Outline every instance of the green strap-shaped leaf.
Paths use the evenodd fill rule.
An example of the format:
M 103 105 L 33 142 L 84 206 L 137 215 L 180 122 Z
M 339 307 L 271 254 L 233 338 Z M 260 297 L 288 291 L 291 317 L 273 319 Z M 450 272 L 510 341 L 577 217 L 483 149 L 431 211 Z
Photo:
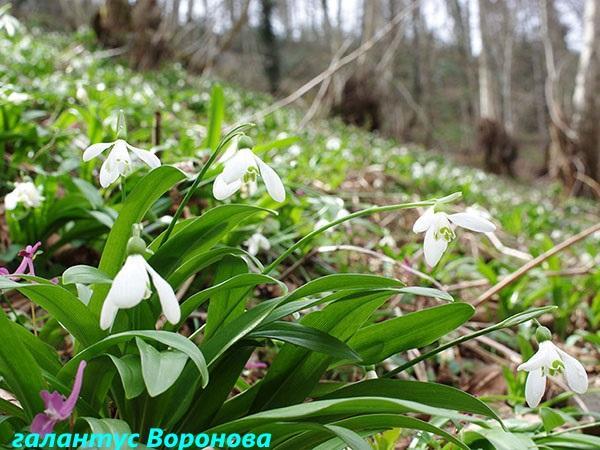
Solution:
M 286 303 L 317 294 L 330 291 L 355 289 L 364 290 L 393 287 L 403 287 L 405 284 L 398 280 L 374 275 L 362 274 L 333 274 L 316 279 L 305 284 L 288 295 L 285 300 Z
M 60 322 L 65 329 L 84 345 L 88 345 L 102 338 L 105 334 L 99 327 L 99 321 L 81 301 L 70 292 L 63 287 L 47 282 L 43 284 L 35 284 L 19 283 L 12 281 L 5 277 L 0 277 L 0 289 L 16 289 L 36 304 L 46 310 L 55 319 Z
M 322 399 L 346 398 L 367 396 L 371 395 L 380 397 L 395 398 L 425 404 L 433 407 L 444 408 L 486 416 L 496 420 L 501 423 L 500 417 L 485 403 L 471 395 L 453 387 L 436 383 L 415 381 L 380 378 L 361 381 L 353 383 L 320 397 Z
M 62 276 L 62 284 L 73 284 L 77 283 L 86 284 L 108 284 L 112 283 L 112 279 L 97 268 L 85 265 L 77 265 L 66 269 Z
M 306 326 L 298 323 L 278 321 L 259 328 L 249 334 L 247 338 L 265 338 L 282 341 L 293 345 L 305 348 L 312 351 L 322 353 L 340 359 L 360 360 L 360 355 L 358 354 L 342 341 L 320 330 Z
M 110 277 L 114 277 L 121 267 L 126 255 L 126 245 L 132 233 L 132 225 L 140 222 L 154 203 L 166 192 L 176 184 L 185 179 L 185 174 L 177 168 L 170 166 L 161 166 L 151 171 L 138 182 L 126 199 L 106 241 L 99 266 L 99 270 Z M 99 317 L 103 301 L 109 289 L 109 285 L 96 285 L 89 307 L 94 314 Z
M 352 337 L 348 343 L 355 351 L 361 355 L 362 363 L 366 365 L 378 363 L 394 354 L 414 348 L 420 348 L 432 343 L 464 323 L 471 318 L 475 310 L 471 305 L 464 303 L 452 303 L 422 310 L 362 328 Z
M 471 422 L 475 419 L 471 416 L 461 414 L 442 408 L 436 408 L 414 402 L 382 397 L 370 396 L 328 400 L 324 400 L 302 403 L 287 407 L 267 410 L 219 425 L 206 431 L 208 433 L 228 433 L 232 432 L 241 433 L 252 431 L 260 427 L 274 422 L 287 421 L 318 421 L 324 423 L 366 414 L 394 414 L 417 413 L 443 417 L 456 420 Z
M 224 116 L 225 108 L 225 100 L 223 90 L 219 84 L 215 84 L 212 89 L 210 104 L 210 111 L 207 138 L 206 136 L 206 147 L 207 147 L 214 151 L 217 147 L 219 143 L 221 134 L 221 128 Z
M 205 339 L 209 339 L 223 324 L 231 321 L 243 313 L 245 309 L 245 300 L 249 289 L 245 287 L 234 289 L 218 290 L 212 295 L 209 303 L 205 331 Z M 246 263 L 242 258 L 234 256 L 225 256 L 218 266 L 214 279 L 214 283 L 218 284 L 228 280 L 234 276 L 248 273 L 248 267 Z
M 131 399 L 140 395 L 144 390 L 144 380 L 142 375 L 140 358 L 138 355 L 128 354 L 120 358 L 113 355 L 109 355 L 118 372 L 121 379 L 126 399 Z
M 275 358 L 267 374 L 260 384 L 258 393 L 250 410 L 254 412 L 270 408 L 279 407 L 303 401 L 316 385 L 332 360 L 331 356 L 286 344 Z M 361 298 L 329 304 L 323 310 L 310 313 L 301 320 L 302 325 L 318 329 L 331 335 L 343 342 L 347 342 L 357 331 L 375 310 L 379 307 L 392 295 L 388 292 L 377 292 L 372 294 L 366 294 Z
M 259 213 L 275 213 L 274 211 L 251 205 L 235 204 L 219 205 L 207 211 L 199 217 L 186 221 L 184 225 L 177 227 L 166 243 L 159 248 L 159 244 L 162 240 L 162 234 L 148 247 L 156 253 L 148 260 L 152 267 L 164 276 L 168 276 L 188 259 L 198 254 L 205 252 L 221 241 L 223 236 L 240 225 L 247 219 Z
M 135 330 L 111 335 L 92 345 L 86 348 L 73 357 L 63 368 L 59 374 L 59 379 L 67 379 L 75 372 L 76 368 L 81 360 L 89 360 L 102 354 L 108 349 L 120 343 L 126 342 L 134 338 L 142 338 L 154 340 L 186 354 L 194 363 L 198 369 L 202 377 L 203 387 L 208 381 L 208 369 L 203 354 L 195 344 L 185 337 L 176 333 L 165 331 L 149 331 Z
M 40 368 L 31 354 L 10 326 L 8 317 L 0 309 L 0 373 L 9 388 L 21 405 L 25 413 L 28 420 L 31 420 L 36 413 L 43 411 L 44 407 L 42 400 L 40 396 L 40 391 L 46 388 Z
M 370 435 L 390 429 L 397 428 L 404 428 L 414 430 L 425 431 L 439 436 L 465 450 L 469 450 L 468 446 L 447 432 L 429 423 L 419 419 L 403 415 L 381 414 L 366 414 L 334 422 L 329 426 L 334 426 L 352 430 L 357 434 L 362 435 Z M 309 449 L 315 449 L 323 450 L 327 448 L 334 448 L 333 443 L 325 433 L 313 431 L 301 434 L 291 439 L 289 439 L 274 447 L 275 450 Z M 349 444 L 345 439 L 344 443 Z
M 167 278 L 173 288 L 178 288 L 186 280 L 191 276 L 199 272 L 205 268 L 220 261 L 227 256 L 242 256 L 252 260 L 257 267 L 262 270 L 262 265 L 257 259 L 242 249 L 234 247 L 218 247 L 188 258 Z
M 150 397 L 155 397 L 161 394 L 171 387 L 176 382 L 184 368 L 189 356 L 182 352 L 175 350 L 169 350 L 160 352 L 150 345 L 146 343 L 141 339 L 136 337 L 136 343 L 140 353 L 143 379 Z
M 222 292 L 228 290 L 242 288 L 247 288 L 263 284 L 273 283 L 278 284 L 284 289 L 286 289 L 285 285 L 277 280 L 266 275 L 256 274 L 240 274 L 218 284 L 192 295 L 181 304 L 181 323 L 186 320 L 189 315 L 198 308 L 216 292 Z M 167 324 L 164 328 L 168 330 L 178 329 L 178 325 L 174 325 Z

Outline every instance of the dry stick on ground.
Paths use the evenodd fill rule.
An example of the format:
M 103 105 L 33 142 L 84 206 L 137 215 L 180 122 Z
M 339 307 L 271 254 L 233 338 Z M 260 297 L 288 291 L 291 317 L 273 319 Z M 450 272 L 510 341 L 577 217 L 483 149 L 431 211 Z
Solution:
M 301 98 L 305 94 L 331 76 L 340 69 L 366 53 L 372 48 L 405 19 L 420 2 L 420 0 L 415 0 L 410 5 L 401 11 L 389 22 L 383 27 L 370 39 L 353 51 L 338 61 L 337 64 L 331 66 L 323 72 L 315 77 L 288 96 L 276 102 L 267 108 L 248 117 L 243 120 L 245 122 L 257 121 L 286 106 Z
M 575 277 L 589 274 L 594 267 L 593 263 L 585 266 L 569 268 L 557 271 L 546 271 L 542 274 L 547 277 Z M 470 280 L 448 285 L 443 285 L 443 290 L 449 292 L 480 287 L 484 287 L 490 284 L 490 281 L 486 278 L 480 278 L 482 279 Z M 507 277 L 500 277 L 501 281 Z
M 592 226 L 569 238 L 530 261 L 517 270 L 483 293 L 473 304 L 475 307 L 487 301 L 504 288 L 509 285 L 535 267 L 554 255 L 562 251 L 580 241 L 592 234 L 600 230 L 600 222 Z

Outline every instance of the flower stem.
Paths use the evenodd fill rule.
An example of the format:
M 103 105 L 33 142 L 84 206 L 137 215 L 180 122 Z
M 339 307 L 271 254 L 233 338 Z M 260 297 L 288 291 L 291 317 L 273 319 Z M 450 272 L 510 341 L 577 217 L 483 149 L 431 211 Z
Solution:
M 332 228 L 342 223 L 359 217 L 371 215 L 376 213 L 404 209 L 428 206 L 432 206 L 436 204 L 452 202 L 457 199 L 462 195 L 460 191 L 439 199 L 435 199 L 417 202 L 371 207 L 355 212 L 331 222 L 313 231 L 305 236 L 286 250 L 282 254 L 263 270 L 263 274 L 269 274 L 283 261 L 296 250 L 314 238 L 328 229 Z
M 164 235 L 159 247 L 165 244 L 165 243 L 169 238 L 177 222 L 181 216 L 184 209 L 199 186 L 203 178 L 210 167 L 220 154 L 223 148 L 237 136 L 243 134 L 245 130 L 255 125 L 252 124 L 243 124 L 234 128 L 225 135 L 220 142 L 200 171 L 178 207 Z
M 428 352 L 422 354 L 398 367 L 384 374 L 383 377 L 388 378 L 406 370 L 411 367 L 424 360 L 428 359 L 437 354 L 447 349 L 467 341 L 496 330 L 498 327 L 489 327 L 458 338 L 436 348 Z

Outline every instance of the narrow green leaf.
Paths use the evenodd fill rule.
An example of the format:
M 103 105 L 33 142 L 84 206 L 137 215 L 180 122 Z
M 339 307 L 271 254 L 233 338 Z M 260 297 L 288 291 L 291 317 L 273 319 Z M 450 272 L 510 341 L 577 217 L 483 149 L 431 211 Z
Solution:
M 342 341 L 320 330 L 297 323 L 280 321 L 259 328 L 246 336 L 249 338 L 266 338 L 285 342 L 311 350 L 316 352 L 323 353 L 338 359 L 360 360 L 360 355 L 358 354 Z
M 215 84 L 212 89 L 210 106 L 210 110 L 208 130 L 206 141 L 206 147 L 207 147 L 214 151 L 217 147 L 219 143 L 221 134 L 221 128 L 224 116 L 224 105 L 225 101 L 222 87 L 218 84 Z
M 401 287 L 405 285 L 400 281 L 389 278 L 374 275 L 360 274 L 334 274 L 315 279 L 305 284 L 288 295 L 285 300 L 286 303 L 320 293 L 337 290 L 347 290 L 356 289 L 365 290 L 392 287 Z
M 552 409 L 547 407 L 541 407 L 540 410 L 540 414 L 545 431 L 549 433 L 558 427 L 564 425 L 565 421 L 564 417 L 560 414 Z
M 86 284 L 108 284 L 112 283 L 112 279 L 98 269 L 87 265 L 77 265 L 69 268 L 62 274 L 62 284 L 73 284 L 77 283 Z
M 181 304 L 181 324 L 195 310 L 199 307 L 216 292 L 220 292 L 233 289 L 242 288 L 246 288 L 256 286 L 260 284 L 269 284 L 274 283 L 279 284 L 282 288 L 287 289 L 282 283 L 275 279 L 265 275 L 257 274 L 243 274 L 237 275 L 223 282 L 192 295 Z M 167 324 L 164 329 L 176 329 L 179 327 Z
M 320 399 L 349 398 L 353 397 L 374 396 L 412 401 L 434 407 L 450 409 L 475 414 L 479 414 L 496 420 L 501 423 L 500 417 L 488 405 L 477 398 L 456 388 L 438 383 L 380 378 L 353 383 L 320 397 Z
M 313 389 L 333 359 L 327 355 L 286 344 L 282 348 L 274 360 L 267 374 L 260 384 L 258 393 L 252 405 L 251 411 L 255 412 L 267 408 L 279 407 L 303 401 Z M 362 297 L 360 302 L 350 301 L 335 302 L 327 305 L 323 310 L 310 313 L 301 320 L 302 325 L 318 329 L 331 335 L 343 342 L 347 342 L 357 331 L 375 310 L 379 307 L 392 295 L 388 292 L 376 292 L 372 294 Z
M 161 196 L 175 185 L 186 178 L 185 174 L 177 168 L 170 166 L 161 166 L 151 171 L 138 182 L 126 199 L 106 241 L 98 269 L 110 277 L 114 277 L 120 269 L 126 255 L 126 245 L 131 235 L 132 225 L 141 221 L 149 209 Z M 103 301 L 109 289 L 109 285 L 97 285 L 94 290 L 94 294 L 90 302 L 90 310 L 99 317 Z
M 155 397 L 166 391 L 176 382 L 184 368 L 189 357 L 184 353 L 176 350 L 169 350 L 160 352 L 150 345 L 146 343 L 141 339 L 136 337 L 136 343 L 140 353 L 143 379 L 150 396 Z
M 19 291 L 33 302 L 44 309 L 66 329 L 70 333 L 79 341 L 84 345 L 88 345 L 102 338 L 106 334 L 99 328 L 99 321 L 79 299 L 63 287 L 47 282 L 43 284 L 35 284 L 19 283 L 9 280 L 5 277 L 0 277 L 0 289 L 13 288 Z
M 209 304 L 205 330 L 205 339 L 209 339 L 222 325 L 234 319 L 243 313 L 245 309 L 245 299 L 249 290 L 245 287 L 234 289 L 221 289 L 212 294 Z M 219 284 L 237 275 L 248 273 L 248 267 L 246 263 L 242 258 L 233 256 L 225 256 L 218 266 L 214 279 L 214 284 Z
M 471 305 L 464 303 L 452 303 L 414 312 L 409 314 L 365 327 L 359 330 L 347 344 L 361 355 L 363 364 L 368 365 L 380 362 L 394 354 L 414 348 L 420 348 L 430 344 L 452 331 L 470 319 L 474 313 L 474 309 Z
M 163 234 L 157 237 L 148 247 L 156 253 L 148 261 L 162 276 L 168 276 L 188 259 L 205 252 L 221 241 L 225 235 L 251 217 L 260 213 L 274 213 L 274 211 L 250 205 L 228 204 L 218 206 L 207 211 L 199 217 L 185 222 L 175 227 L 173 233 L 167 242 L 159 248 L 159 245 L 163 238 Z
M 113 355 L 108 355 L 114 364 L 121 379 L 125 394 L 127 400 L 131 399 L 140 395 L 144 390 L 144 380 L 142 374 L 140 356 L 129 354 L 120 358 Z
M 208 369 L 203 354 L 195 344 L 185 337 L 179 334 L 166 331 L 152 331 L 134 330 L 108 336 L 100 341 L 86 348 L 73 357 L 63 368 L 59 374 L 59 378 L 66 379 L 73 375 L 78 365 L 81 360 L 89 360 L 103 354 L 108 349 L 120 343 L 126 342 L 134 338 L 142 338 L 154 340 L 186 354 L 194 363 L 200 372 L 203 382 L 204 387 L 208 381 Z
M 43 411 L 44 407 L 40 395 L 40 391 L 46 388 L 43 380 L 41 371 L 35 360 L 25 346 L 20 340 L 12 331 L 8 318 L 3 311 L 0 311 L 0 373 L 8 387 L 22 406 L 28 420 L 31 420 L 36 413 Z

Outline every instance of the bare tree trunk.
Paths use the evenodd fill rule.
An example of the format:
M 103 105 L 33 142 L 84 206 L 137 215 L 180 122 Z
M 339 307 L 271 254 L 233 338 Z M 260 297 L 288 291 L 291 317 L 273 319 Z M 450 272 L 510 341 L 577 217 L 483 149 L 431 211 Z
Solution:
M 131 30 L 131 7 L 127 0 L 106 0 L 105 4 L 100 8 L 92 20 L 92 26 L 100 43 L 106 47 L 119 47 L 125 45 L 128 40 L 127 35 Z
M 194 0 L 188 0 L 187 5 L 187 9 L 186 20 L 188 24 L 192 22 L 194 17 Z
M 269 88 L 271 93 L 275 93 L 279 90 L 280 74 L 280 63 L 279 50 L 276 36 L 273 29 L 273 20 L 274 0 L 261 0 L 261 13 L 262 13 L 260 29 L 260 35 L 264 48 L 264 67 L 265 73 L 269 82 Z
M 477 133 L 477 143 L 478 151 L 484 154 L 484 167 L 490 172 L 514 176 L 513 164 L 517 156 L 517 145 L 507 131 L 500 113 L 500 104 L 495 80 L 491 63 L 491 55 L 492 41 L 489 35 L 488 14 L 489 0 L 479 0 L 479 23 L 482 46 L 479 58 L 479 85 L 480 107 L 480 118 Z
M 462 6 L 458 0 L 448 0 L 448 9 L 450 10 L 454 24 L 454 31 L 456 36 L 463 73 L 463 82 L 465 87 L 466 103 L 466 108 L 464 108 L 471 126 L 477 110 L 475 92 L 476 78 L 472 59 L 471 44 L 470 19 L 469 2 Z
M 514 27 L 514 18 L 511 12 L 509 4 L 503 4 L 504 9 L 503 13 L 504 25 L 504 46 L 502 72 L 502 114 L 504 125 L 508 133 L 514 133 L 512 97 L 512 74 L 513 54 L 514 36 L 515 32 Z
M 329 10 L 328 0 L 321 0 L 321 5 L 323 16 L 323 21 L 324 35 L 329 44 L 330 48 L 332 48 L 333 42 L 332 27 L 330 19 Z
M 600 85 L 600 4 L 595 0 L 586 0 L 583 24 L 583 46 L 581 51 L 573 96 L 573 113 L 572 127 L 575 133 L 577 146 L 585 165 L 586 175 L 596 181 L 600 180 L 599 166 L 600 140 L 600 103 L 599 99 Z
M 490 57 L 490 53 L 491 49 L 490 40 L 488 33 L 486 9 L 487 0 L 479 0 L 479 17 L 480 25 L 481 47 L 478 66 L 479 80 L 480 118 L 498 121 L 498 106 L 496 102 L 495 84 L 493 78 Z
M 548 172 L 551 177 L 559 179 L 574 194 L 588 194 L 600 190 L 598 182 L 600 178 L 598 164 L 600 148 L 599 124 L 600 117 L 597 93 L 600 88 L 600 52 L 597 47 L 600 40 L 600 15 L 598 3 L 594 0 L 586 1 L 583 25 L 583 44 L 580 56 L 573 97 L 573 115 L 569 118 L 557 95 L 557 55 L 564 45 L 564 40 L 558 37 L 565 35 L 556 31 L 558 24 L 554 2 L 549 0 L 545 1 L 540 0 L 540 5 L 542 20 L 543 39 L 548 77 L 546 85 L 546 99 L 552 123 L 550 129 L 551 140 L 549 148 Z

